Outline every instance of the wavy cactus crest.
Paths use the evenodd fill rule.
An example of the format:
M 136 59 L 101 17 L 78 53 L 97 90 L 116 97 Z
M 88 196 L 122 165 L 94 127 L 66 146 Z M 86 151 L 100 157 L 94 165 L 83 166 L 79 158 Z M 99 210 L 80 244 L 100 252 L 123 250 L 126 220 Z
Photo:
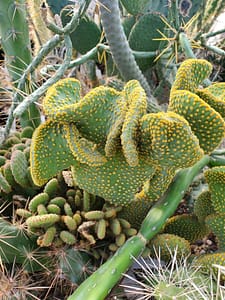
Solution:
M 196 135 L 199 140 L 200 145 L 206 154 L 211 153 L 221 142 L 224 136 L 225 124 L 223 118 L 223 107 L 222 93 L 222 89 L 221 85 L 204 89 L 199 89 L 199 86 L 205 78 L 207 78 L 213 68 L 206 60 L 200 59 L 199 60 L 193 59 L 189 59 L 182 63 L 177 73 L 176 79 L 171 90 L 170 98 L 169 111 L 173 111 L 182 116 L 188 121 L 192 131 Z
M 49 119 L 34 132 L 31 148 L 31 171 L 34 182 L 38 185 L 42 185 L 50 178 L 54 176 L 60 171 L 73 165 L 73 175 L 78 186 L 90 193 L 100 196 L 116 205 L 127 205 L 134 200 L 136 195 L 145 182 L 153 176 L 159 168 L 168 168 L 169 183 L 172 179 L 171 175 L 178 168 L 191 166 L 202 157 L 203 153 L 199 146 L 198 140 L 191 130 L 186 120 L 174 112 L 153 114 L 146 114 L 147 102 L 145 92 L 136 80 L 129 81 L 120 93 L 112 88 L 100 86 L 94 89 L 80 99 L 80 83 L 74 79 L 63 79 L 50 88 L 43 102 L 44 110 Z

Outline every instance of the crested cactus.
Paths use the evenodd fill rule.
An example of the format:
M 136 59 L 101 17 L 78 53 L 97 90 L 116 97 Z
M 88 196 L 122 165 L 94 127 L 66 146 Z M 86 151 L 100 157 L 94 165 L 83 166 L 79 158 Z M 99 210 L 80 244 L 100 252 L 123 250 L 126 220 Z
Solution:
M 188 59 L 182 64 L 177 73 L 176 79 L 171 90 L 169 107 L 169 111 L 173 111 L 183 116 L 188 121 L 193 132 L 198 137 L 201 148 L 203 149 L 205 153 L 211 153 L 221 142 L 224 136 L 225 123 L 220 113 L 215 110 L 216 106 L 212 107 L 197 95 L 201 95 L 201 90 L 198 89 L 199 84 L 208 76 L 211 71 L 211 65 L 207 61 L 203 60 Z
M 117 205 L 127 205 L 133 200 L 141 185 L 153 176 L 158 166 L 167 167 L 174 170 L 180 167 L 188 167 L 201 158 L 203 153 L 199 146 L 197 138 L 193 135 L 187 122 L 180 116 L 171 112 L 154 114 L 146 114 L 146 98 L 144 92 L 137 81 L 131 81 L 126 84 L 123 91 L 119 92 L 111 88 L 98 87 L 94 89 L 78 102 L 80 84 L 75 80 L 65 79 L 50 88 L 43 102 L 45 112 L 49 115 L 49 119 L 34 132 L 31 148 L 31 171 L 34 182 L 40 186 L 60 171 L 72 165 L 72 170 L 75 181 L 81 188 L 91 193 L 102 197 Z M 172 179 L 172 172 L 168 171 L 169 177 L 168 184 Z M 47 161 L 50 168 L 44 168 Z M 57 105 L 60 99 L 64 100 Z M 177 155 L 173 154 L 176 148 Z M 137 141 L 141 141 L 140 146 Z

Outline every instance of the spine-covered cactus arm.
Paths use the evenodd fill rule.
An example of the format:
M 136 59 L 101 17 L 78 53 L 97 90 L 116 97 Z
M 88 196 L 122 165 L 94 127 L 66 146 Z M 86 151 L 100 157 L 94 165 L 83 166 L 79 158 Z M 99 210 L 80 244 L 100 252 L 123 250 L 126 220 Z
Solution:
M 109 44 L 113 59 L 123 78 L 127 81 L 131 79 L 136 79 L 140 82 L 146 93 L 150 99 L 148 104 L 150 111 L 158 111 L 157 104 L 156 100 L 153 98 L 150 87 L 146 79 L 139 68 L 137 64 L 130 48 L 126 37 L 121 24 L 120 13 L 119 7 L 118 0 L 113 1 L 109 0 L 102 0 L 98 2 L 100 3 L 101 20 L 107 40 Z
M 205 156 L 192 167 L 178 172 L 175 179 L 169 188 L 165 196 L 151 208 L 148 214 L 144 220 L 138 234 L 127 241 L 115 254 L 115 255 L 104 264 L 86 280 L 82 283 L 68 299 L 69 300 L 96 300 L 94 299 L 103 300 L 122 276 L 133 262 L 132 257 L 137 257 L 144 250 L 146 243 L 158 233 L 164 224 L 167 218 L 171 216 L 174 212 L 188 187 L 191 183 L 194 177 L 199 173 L 202 168 L 208 164 L 210 160 L 209 156 Z
M 18 81 L 26 68 L 30 63 L 32 59 L 30 45 L 29 34 L 29 30 L 26 17 L 26 11 L 25 2 L 27 1 L 21 0 L 17 1 L 11 0 L 7 0 L 3 1 L 0 1 L 0 31 L 1 45 L 4 51 L 6 64 L 8 71 L 10 75 L 11 79 L 17 88 Z M 22 127 L 31 126 L 35 128 L 40 124 L 40 115 L 39 111 L 33 103 L 20 117 L 20 122 Z M 23 91 L 27 93 L 32 88 L 30 82 L 27 81 Z M 18 103 L 13 103 L 12 103 L 13 110 Z M 22 97 L 19 97 L 18 101 L 22 101 Z

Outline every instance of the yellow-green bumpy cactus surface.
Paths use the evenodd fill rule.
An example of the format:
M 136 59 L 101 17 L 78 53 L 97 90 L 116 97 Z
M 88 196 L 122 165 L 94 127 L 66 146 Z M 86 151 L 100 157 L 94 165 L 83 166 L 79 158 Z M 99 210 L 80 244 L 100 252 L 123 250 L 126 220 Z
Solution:
M 106 200 L 117 205 L 128 205 L 133 201 L 150 198 L 154 193 L 158 198 L 163 193 L 172 179 L 177 169 L 191 166 L 203 156 L 203 150 L 212 151 L 204 139 L 203 130 L 213 137 L 216 129 L 217 135 L 213 141 L 214 148 L 218 145 L 224 132 L 224 122 L 220 114 L 197 96 L 198 86 L 211 70 L 210 64 L 203 60 L 189 60 L 188 72 L 184 72 L 186 61 L 180 68 L 171 93 L 171 104 L 168 112 L 146 113 L 147 101 L 145 93 L 138 81 L 134 80 L 129 81 L 121 92 L 112 88 L 100 86 L 92 90 L 81 99 L 80 92 L 80 83 L 75 79 L 68 78 L 61 80 L 49 89 L 43 102 L 44 113 L 48 116 L 48 120 L 37 128 L 33 136 L 31 148 L 31 172 L 35 184 L 42 185 L 62 170 L 72 166 L 73 175 L 78 186 L 91 193 L 102 197 Z M 160 191 L 151 193 L 151 187 L 148 183 L 157 176 L 159 170 L 163 170 L 163 177 L 166 183 Z M 180 110 L 184 102 L 187 112 L 197 110 L 203 117 L 199 119 L 199 126 L 194 126 L 195 122 Z M 198 118 L 193 112 L 194 120 Z

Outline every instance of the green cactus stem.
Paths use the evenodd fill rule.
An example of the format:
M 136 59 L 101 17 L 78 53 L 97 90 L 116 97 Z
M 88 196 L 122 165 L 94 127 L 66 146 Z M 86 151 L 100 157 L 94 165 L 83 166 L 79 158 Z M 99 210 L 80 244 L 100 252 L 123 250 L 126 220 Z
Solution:
M 82 299 L 91 300 L 104 300 L 107 295 L 108 295 L 115 284 L 117 283 L 133 262 L 133 258 L 139 256 L 144 249 L 148 240 L 154 237 L 162 227 L 167 218 L 171 216 L 174 212 L 188 187 L 191 183 L 193 179 L 200 171 L 204 166 L 208 164 L 210 159 L 208 156 L 205 156 L 191 168 L 179 171 L 174 181 L 171 185 L 166 195 L 152 207 L 143 222 L 140 230 L 138 234 L 127 241 L 112 257 L 78 287 L 75 291 L 67 300 L 84 300 Z M 101 281 L 101 285 L 97 284 Z
M 114 1 L 105 0 L 101 0 L 100 5 L 101 19 L 106 37 L 110 46 L 111 54 L 112 52 L 113 59 L 123 78 L 127 81 L 133 79 L 139 80 L 146 93 L 150 99 L 149 104 L 151 110 L 155 111 L 157 105 L 156 100 L 153 99 L 150 87 L 146 79 L 140 70 L 135 60 L 130 48 L 127 40 L 121 23 L 119 7 L 118 0 Z
M 18 81 L 26 68 L 30 63 L 32 59 L 30 45 L 29 35 L 29 31 L 27 21 L 26 10 L 25 5 L 26 1 L 22 0 L 15 1 L 13 0 L 7 0 L 5 1 L 1 1 L 0 6 L 0 27 L 1 45 L 4 51 L 7 68 L 15 87 L 17 87 Z M 30 108 L 21 115 L 20 120 L 22 127 L 29 125 L 35 128 L 40 124 L 40 115 L 39 111 L 35 105 L 33 104 Z M 27 81 L 26 85 L 22 91 L 26 92 L 30 91 L 31 87 L 31 83 Z M 12 103 L 12 110 L 17 103 Z M 19 99 L 20 103 L 22 99 L 20 96 Z

